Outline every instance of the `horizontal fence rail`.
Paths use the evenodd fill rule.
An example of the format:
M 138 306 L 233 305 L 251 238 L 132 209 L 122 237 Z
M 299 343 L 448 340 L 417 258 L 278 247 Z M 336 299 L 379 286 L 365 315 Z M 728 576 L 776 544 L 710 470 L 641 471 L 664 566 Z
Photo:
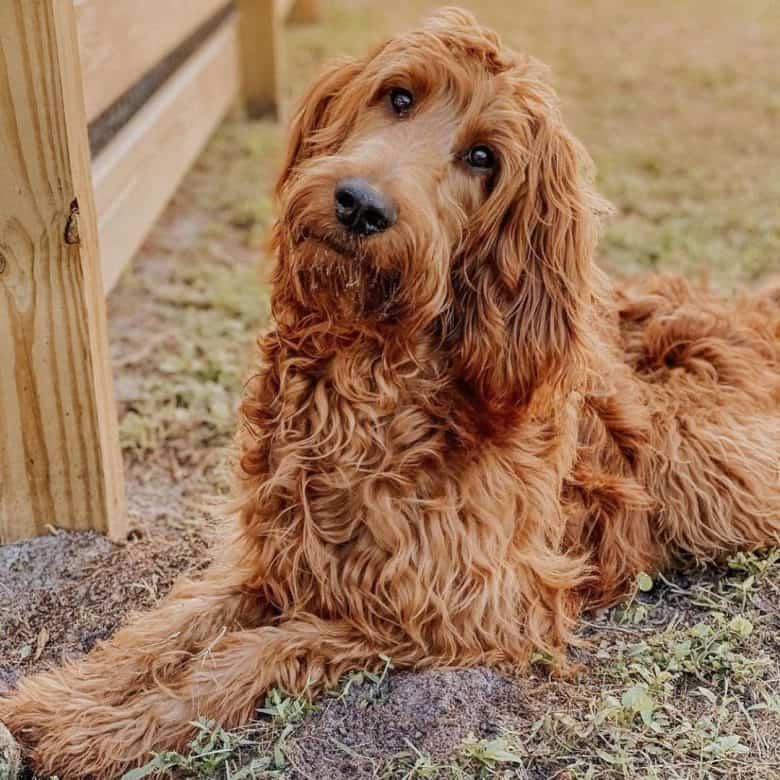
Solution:
M 84 85 L 85 109 L 89 123 L 96 118 L 193 32 L 226 5 L 226 0 L 76 0 L 76 17 Z
M 149 227 L 158 218 L 205 143 L 239 92 L 237 18 L 233 13 L 206 41 L 115 137 L 93 162 L 93 172 L 104 283 L 107 290 L 112 288 L 126 264 L 143 242 Z

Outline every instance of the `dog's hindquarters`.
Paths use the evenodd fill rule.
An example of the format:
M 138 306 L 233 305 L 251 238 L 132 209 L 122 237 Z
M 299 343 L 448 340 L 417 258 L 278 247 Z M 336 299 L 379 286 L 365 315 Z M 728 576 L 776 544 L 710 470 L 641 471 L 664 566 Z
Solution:
M 627 361 L 634 370 L 637 388 L 649 410 L 652 434 L 640 476 L 657 508 L 653 515 L 654 534 L 664 548 L 689 554 L 700 560 L 712 560 L 734 550 L 762 548 L 780 543 L 780 297 L 775 293 L 742 297 L 736 304 L 704 291 L 694 290 L 688 282 L 674 277 L 652 282 L 640 293 L 624 298 L 621 308 L 621 335 Z
M 663 545 L 701 560 L 713 560 L 736 550 L 754 550 L 780 544 L 780 414 L 720 411 L 717 420 L 699 418 L 694 414 L 679 413 L 665 424 L 663 452 L 652 458 L 653 469 L 647 476 L 648 489 L 658 500 L 659 508 L 655 518 L 659 540 Z

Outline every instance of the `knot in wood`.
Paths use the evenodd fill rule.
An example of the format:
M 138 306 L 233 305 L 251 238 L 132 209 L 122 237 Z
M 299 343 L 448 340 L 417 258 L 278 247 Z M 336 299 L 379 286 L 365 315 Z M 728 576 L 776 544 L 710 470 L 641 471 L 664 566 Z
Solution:
M 76 245 L 80 244 L 79 222 L 79 208 L 77 198 L 71 202 L 70 211 L 66 224 L 64 237 L 66 244 L 72 245 Z

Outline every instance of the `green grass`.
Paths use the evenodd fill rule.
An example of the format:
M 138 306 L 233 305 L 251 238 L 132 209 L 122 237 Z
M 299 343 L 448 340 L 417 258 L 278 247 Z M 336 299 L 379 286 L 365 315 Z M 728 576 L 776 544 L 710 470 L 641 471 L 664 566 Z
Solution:
M 279 128 L 267 122 L 251 123 L 233 119 L 224 124 L 185 183 L 171 211 L 185 214 L 196 226 L 188 243 L 165 245 L 165 226 L 158 231 L 163 240 L 162 250 L 154 245 L 156 234 L 151 239 L 152 248 L 171 258 L 170 270 L 164 274 L 129 269 L 116 296 L 132 296 L 156 321 L 156 333 L 133 354 L 122 356 L 122 374 L 135 377 L 138 386 L 133 400 L 124 407 L 120 423 L 121 444 L 128 464 L 146 464 L 155 454 L 176 457 L 185 464 L 189 452 L 225 448 L 235 431 L 236 407 L 242 384 L 252 365 L 252 343 L 269 318 L 268 289 L 258 265 L 272 213 L 269 192 L 269 173 L 279 149 Z

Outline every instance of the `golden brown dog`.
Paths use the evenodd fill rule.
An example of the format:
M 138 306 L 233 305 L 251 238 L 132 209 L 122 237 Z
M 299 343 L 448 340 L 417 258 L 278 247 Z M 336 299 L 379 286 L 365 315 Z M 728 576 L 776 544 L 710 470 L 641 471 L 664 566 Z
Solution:
M 585 155 L 561 122 L 555 98 L 533 62 L 502 48 L 497 37 L 464 12 L 447 9 L 415 32 L 392 39 L 364 59 L 335 62 L 313 85 L 296 113 L 278 194 L 281 216 L 275 228 L 274 330 L 261 341 L 261 365 L 243 403 L 237 523 L 202 579 L 183 581 L 157 610 L 138 618 L 82 661 L 24 680 L 12 697 L 0 701 L 0 717 L 23 742 L 36 768 L 63 776 L 111 778 L 148 759 L 152 750 L 184 747 L 199 715 L 231 727 L 251 719 L 259 696 L 275 684 L 291 692 L 322 690 L 348 669 L 374 665 L 381 654 L 406 667 L 484 664 L 519 667 L 541 650 L 562 664 L 574 619 L 583 606 L 613 602 L 629 590 L 637 572 L 667 566 L 682 554 L 708 561 L 730 551 L 776 544 L 780 536 L 780 294 L 767 292 L 732 304 L 673 278 L 653 279 L 633 288 L 611 291 L 593 263 L 600 204 L 584 177 Z

